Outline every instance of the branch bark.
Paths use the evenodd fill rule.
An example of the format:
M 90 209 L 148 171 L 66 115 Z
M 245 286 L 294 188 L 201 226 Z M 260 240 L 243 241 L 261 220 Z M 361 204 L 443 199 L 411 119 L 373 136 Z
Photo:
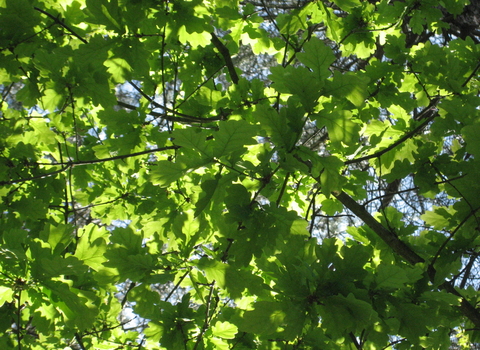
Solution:
M 425 260 L 417 254 L 408 246 L 402 241 L 401 241 L 397 235 L 386 228 L 371 215 L 363 206 L 359 204 L 344 192 L 336 192 L 338 193 L 333 193 L 335 197 L 358 217 L 380 237 L 385 243 L 392 248 L 394 252 L 407 261 L 412 264 L 424 262 Z
M 397 235 L 386 228 L 371 215 L 365 208 L 344 192 L 335 192 L 334 195 L 344 206 L 350 210 L 366 224 L 370 228 L 398 255 L 413 265 L 424 262 L 426 261 L 416 253 L 397 236 Z M 456 296 L 461 300 L 459 307 L 464 316 L 465 316 L 474 324 L 476 328 L 480 329 L 480 313 L 460 292 L 456 290 L 452 282 L 446 281 L 438 286 L 438 288 Z M 428 267 L 427 272 L 432 283 L 436 272 L 434 267 L 431 263 Z

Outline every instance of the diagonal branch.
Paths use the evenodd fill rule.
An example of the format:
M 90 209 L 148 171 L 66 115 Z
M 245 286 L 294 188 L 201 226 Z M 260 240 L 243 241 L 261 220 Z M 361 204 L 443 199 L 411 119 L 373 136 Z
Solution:
M 193 122 L 202 123 L 216 121 L 224 119 L 225 116 L 205 118 L 201 118 L 192 116 L 187 114 L 181 113 L 173 109 L 167 107 L 158 103 L 154 99 L 149 96 L 139 87 L 132 81 L 129 81 L 129 84 L 143 96 L 154 108 L 158 108 L 162 109 L 167 112 L 171 113 L 175 116 L 167 116 L 166 113 L 162 113 L 150 112 L 150 115 L 158 116 L 163 118 L 169 120 L 169 118 L 173 121 L 182 121 L 182 117 L 184 122 Z M 130 105 L 120 102 L 118 102 L 119 105 L 123 105 L 125 107 L 130 108 Z M 135 109 L 137 107 L 131 106 Z
M 357 163 L 367 160 L 379 157 L 393 149 L 397 147 L 407 140 L 423 130 L 438 114 L 436 111 L 436 106 L 438 102 L 438 99 L 434 99 L 430 104 L 430 105 L 425 108 L 416 116 L 416 120 L 422 120 L 422 123 L 412 130 L 404 135 L 396 141 L 387 147 L 378 151 L 378 152 L 365 156 L 358 158 L 352 159 L 345 161 L 345 165 Z
M 88 44 L 88 42 L 62 21 L 58 18 L 47 12 L 37 7 L 34 7 L 35 10 L 42 13 L 43 14 L 54 20 L 55 22 L 64 28 L 74 36 L 83 42 L 83 43 Z
M 397 254 L 413 265 L 417 263 L 425 262 L 425 260 L 417 254 L 401 240 L 399 238 L 395 233 L 387 229 L 370 214 L 364 207 L 359 204 L 344 192 L 333 193 L 336 198 L 363 221 L 371 229 Z M 456 296 L 460 299 L 460 305 L 459 307 L 464 316 L 465 316 L 474 324 L 476 328 L 480 329 L 480 313 L 460 292 L 456 290 L 452 282 L 444 281 L 438 288 L 443 289 L 449 293 Z M 432 264 L 430 264 L 427 270 L 429 278 L 433 282 L 436 271 Z
M 394 252 L 412 264 L 424 262 L 424 259 L 417 254 L 408 246 L 402 241 L 399 238 L 395 233 L 386 228 L 379 222 L 361 205 L 344 192 L 336 192 L 338 193 L 333 193 L 335 197 L 358 217 L 380 237 L 386 244 L 392 248 Z

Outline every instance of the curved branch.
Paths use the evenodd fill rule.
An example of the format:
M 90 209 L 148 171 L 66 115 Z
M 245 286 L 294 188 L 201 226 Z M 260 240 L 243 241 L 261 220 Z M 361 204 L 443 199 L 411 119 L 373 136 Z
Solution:
M 151 103 L 154 108 L 160 108 L 167 112 L 171 113 L 175 116 L 167 116 L 166 113 L 151 112 L 148 114 L 155 116 L 161 117 L 167 120 L 174 121 L 181 121 L 190 123 L 194 122 L 199 123 L 203 123 L 221 120 L 223 116 L 219 117 L 201 118 L 182 113 L 175 110 L 162 105 L 155 101 L 149 96 L 133 82 L 129 80 L 129 84 L 142 95 L 145 99 Z M 136 109 L 136 107 L 127 104 L 122 102 L 117 102 L 118 104 L 131 109 Z M 179 117 L 183 117 L 183 119 Z

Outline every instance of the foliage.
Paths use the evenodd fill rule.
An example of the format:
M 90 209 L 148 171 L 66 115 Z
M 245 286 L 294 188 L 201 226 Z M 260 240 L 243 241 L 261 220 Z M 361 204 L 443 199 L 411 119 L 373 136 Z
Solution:
M 0 76 L 3 89 L 0 149 L 1 241 L 0 262 L 1 349 L 387 349 L 448 349 L 451 335 L 458 334 L 460 347 L 479 341 L 480 311 L 476 308 L 480 295 L 475 281 L 480 241 L 479 89 L 480 48 L 473 24 L 478 8 L 462 0 L 434 1 L 326 1 L 144 0 L 0 0 Z

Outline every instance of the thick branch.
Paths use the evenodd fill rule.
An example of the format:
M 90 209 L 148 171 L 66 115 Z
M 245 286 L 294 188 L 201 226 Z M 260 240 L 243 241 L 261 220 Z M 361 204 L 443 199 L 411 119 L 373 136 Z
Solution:
M 424 259 L 417 254 L 401 240 L 399 238 L 396 234 L 387 229 L 370 214 L 364 207 L 359 204 L 344 192 L 333 193 L 335 197 L 358 217 L 384 241 L 397 254 L 413 265 L 414 264 L 424 262 Z M 459 307 L 462 313 L 474 324 L 476 328 L 480 329 L 480 313 L 471 303 L 456 290 L 452 283 L 446 281 L 438 287 L 460 298 L 461 302 Z M 428 267 L 428 274 L 433 283 L 436 270 L 431 263 Z
M 461 299 L 461 303 L 459 307 L 462 313 L 474 324 L 477 329 L 480 329 L 480 314 L 478 310 L 467 300 L 455 289 L 451 282 L 445 282 L 439 287 L 445 290 L 449 293 L 455 295 Z
M 402 241 L 401 241 L 397 235 L 386 228 L 371 215 L 364 207 L 359 204 L 344 192 L 333 193 L 335 197 L 358 217 L 369 227 L 389 246 L 393 249 L 393 251 L 410 263 L 413 264 L 424 262 L 424 259 L 418 255 Z

